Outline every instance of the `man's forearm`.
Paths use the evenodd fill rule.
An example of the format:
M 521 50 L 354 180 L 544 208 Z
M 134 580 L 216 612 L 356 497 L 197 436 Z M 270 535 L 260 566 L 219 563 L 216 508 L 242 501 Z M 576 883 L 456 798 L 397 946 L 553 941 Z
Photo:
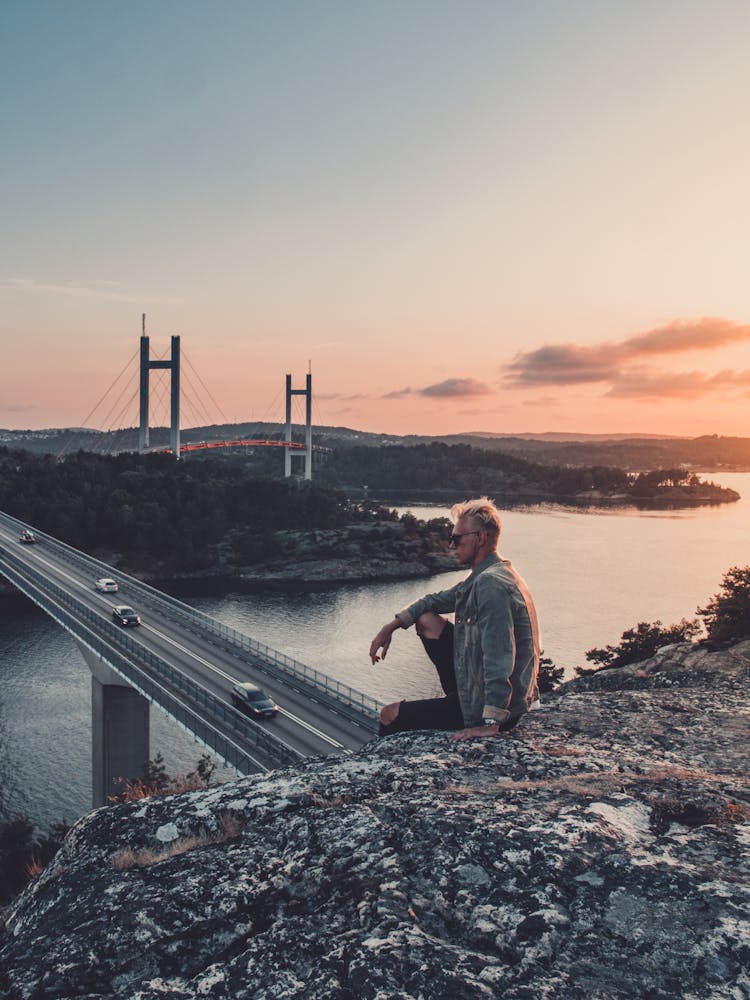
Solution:
M 385 657 L 390 646 L 392 634 L 397 630 L 404 627 L 398 617 L 394 617 L 391 621 L 382 626 L 372 642 L 370 648 L 370 657 L 373 664 L 377 662 Z

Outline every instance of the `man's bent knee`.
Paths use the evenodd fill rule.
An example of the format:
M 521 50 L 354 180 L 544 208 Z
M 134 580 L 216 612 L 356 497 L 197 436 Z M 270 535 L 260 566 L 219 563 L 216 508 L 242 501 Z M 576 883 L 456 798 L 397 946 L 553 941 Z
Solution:
M 416 633 L 422 638 L 431 639 L 436 639 L 440 637 L 447 623 L 445 619 L 441 616 L 433 612 L 426 612 L 419 616 L 415 624 Z

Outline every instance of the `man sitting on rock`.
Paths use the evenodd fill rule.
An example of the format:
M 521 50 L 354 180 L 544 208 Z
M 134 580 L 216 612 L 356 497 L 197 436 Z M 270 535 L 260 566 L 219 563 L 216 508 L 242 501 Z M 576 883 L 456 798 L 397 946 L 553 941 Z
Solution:
M 537 681 L 540 643 L 536 612 L 526 584 L 507 560 L 496 553 L 502 524 L 494 502 L 484 497 L 454 505 L 450 511 L 456 525 L 450 539 L 459 565 L 472 568 L 469 577 L 449 589 L 424 596 L 399 613 L 378 631 L 369 648 L 373 665 L 386 656 L 394 631 L 414 625 L 427 653 L 436 668 L 445 697 L 385 704 L 380 714 L 380 735 L 388 735 L 406 730 L 429 729 L 453 730 L 452 741 L 491 736 L 512 729 L 538 697 Z M 455 625 L 441 616 L 455 611 Z

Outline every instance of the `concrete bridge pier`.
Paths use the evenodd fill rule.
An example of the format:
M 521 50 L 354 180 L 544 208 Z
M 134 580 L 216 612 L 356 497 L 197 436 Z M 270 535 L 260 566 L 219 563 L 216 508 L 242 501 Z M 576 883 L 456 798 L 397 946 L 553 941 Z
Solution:
M 107 804 L 110 796 L 122 790 L 116 779 L 141 777 L 145 763 L 150 759 L 150 720 L 148 700 L 130 686 L 96 654 L 85 646 L 78 644 L 92 674 L 92 804 L 94 808 Z

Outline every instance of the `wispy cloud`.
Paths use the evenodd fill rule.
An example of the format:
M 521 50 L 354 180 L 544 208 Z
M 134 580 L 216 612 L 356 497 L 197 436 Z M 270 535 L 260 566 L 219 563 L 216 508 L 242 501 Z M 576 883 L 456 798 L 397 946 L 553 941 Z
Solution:
M 523 406 L 534 408 L 547 408 L 556 404 L 560 401 L 555 397 L 551 396 L 543 396 L 525 400 L 522 403 Z
M 451 378 L 439 383 L 433 384 L 418 391 L 420 395 L 431 397 L 460 397 L 494 395 L 496 391 L 487 384 L 473 378 Z
M 618 375 L 605 395 L 618 398 L 661 398 L 668 397 L 686 400 L 697 399 L 711 392 L 729 389 L 746 388 L 750 389 L 750 369 L 738 372 L 730 369 L 723 370 L 713 375 L 707 375 L 699 371 L 683 372 L 658 372 L 640 366 Z
M 353 401 L 372 398 L 366 394 L 362 394 L 324 393 L 317 393 L 315 398 L 319 400 L 330 401 L 338 400 L 343 401 Z
M 143 305 L 186 305 L 192 300 L 182 297 L 156 296 L 139 295 L 125 292 L 120 290 L 118 283 L 111 281 L 70 282 L 61 284 L 40 282 L 33 279 L 19 278 L 0 279 L 0 286 L 25 291 L 59 295 L 69 298 L 118 302 Z
M 696 321 L 679 321 L 632 336 L 623 340 L 592 345 L 547 345 L 535 350 L 518 354 L 506 368 L 505 381 L 509 387 L 560 386 L 604 382 L 611 385 L 604 395 L 623 397 L 668 396 L 689 399 L 723 388 L 743 386 L 745 373 L 726 370 L 714 376 L 699 372 L 670 373 L 649 368 L 643 362 L 654 357 L 698 350 L 712 350 L 735 343 L 750 342 L 750 325 L 733 323 L 727 319 L 706 317 Z
M 0 413 L 8 413 L 17 414 L 21 413 L 32 412 L 35 408 L 32 404 L 5 402 L 0 401 Z
M 399 390 L 395 390 L 385 394 L 381 397 L 384 399 L 397 399 L 402 398 L 416 394 L 419 390 L 415 390 L 410 387 L 406 387 Z
M 491 386 L 473 378 L 452 378 L 421 388 L 405 387 L 401 389 L 392 391 L 382 396 L 383 399 L 397 399 L 412 396 L 417 396 L 439 398 L 461 398 L 494 395 L 495 391 Z

